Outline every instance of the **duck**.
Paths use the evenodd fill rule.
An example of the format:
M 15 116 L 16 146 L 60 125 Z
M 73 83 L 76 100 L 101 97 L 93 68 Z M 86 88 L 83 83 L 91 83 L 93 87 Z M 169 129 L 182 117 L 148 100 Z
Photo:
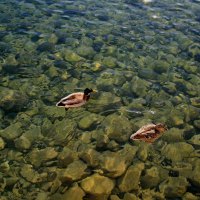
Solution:
M 70 94 L 67 96 L 63 98 L 59 101 L 56 104 L 57 107 L 63 107 L 67 110 L 69 108 L 75 108 L 83 106 L 90 98 L 91 93 L 96 92 L 98 91 L 88 88 L 87 88 L 82 92 L 78 92 Z
M 167 130 L 167 126 L 165 124 L 161 123 L 153 124 L 155 123 L 151 123 L 141 127 L 138 131 L 130 136 L 130 139 L 133 140 L 141 140 L 148 143 L 152 143 L 157 139 L 162 136 L 163 133 Z

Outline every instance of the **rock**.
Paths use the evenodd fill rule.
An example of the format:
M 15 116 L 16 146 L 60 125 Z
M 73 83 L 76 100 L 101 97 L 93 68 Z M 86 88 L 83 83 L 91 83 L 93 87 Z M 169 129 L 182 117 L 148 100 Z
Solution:
M 190 177 L 190 181 L 197 187 L 200 188 L 200 172 L 199 174 L 200 168 L 200 162 L 195 163 L 197 164 L 194 168 Z
M 84 162 L 83 162 L 79 160 L 75 160 L 75 161 L 68 165 L 66 169 L 62 169 L 58 170 L 58 176 L 62 183 L 63 182 L 73 182 L 81 179 L 89 173 L 86 172 L 87 166 Z
M 77 185 L 79 184 L 75 184 L 67 190 L 62 196 L 63 200 L 82 200 L 85 195 L 85 192 Z
M 183 160 L 183 158 L 188 157 L 189 157 L 189 156 L 194 150 L 193 146 L 184 142 L 178 142 L 176 143 L 169 144 L 163 147 L 161 151 L 161 154 L 166 157 L 166 158 L 171 160 L 175 162 Z
M 125 193 L 123 200 L 138 200 L 137 196 L 135 194 L 129 193 Z
M 108 56 L 110 57 L 104 57 L 104 58 L 102 62 L 104 66 L 105 65 L 107 67 L 113 68 L 114 67 L 117 65 L 117 60 L 115 58 Z
M 193 193 L 186 192 L 182 198 L 184 200 L 199 200 L 199 197 L 192 194 Z
M 127 170 L 125 174 L 121 177 L 119 178 L 118 182 L 118 186 L 121 192 L 128 192 L 132 190 L 137 190 L 139 189 L 140 179 L 141 174 L 143 169 L 144 169 L 144 163 L 135 163 L 135 164 L 130 166 Z
M 0 42 L 0 56 L 4 56 L 6 54 L 11 52 L 11 47 L 8 43 L 2 42 Z
M 95 52 L 93 48 L 88 46 L 81 46 L 77 48 L 77 52 L 80 56 L 91 59 L 95 54 Z
M 22 124 L 18 122 L 13 124 L 12 124 L 6 128 L 2 130 L 0 130 L 0 135 L 3 139 L 8 140 L 13 140 L 20 136 L 21 135 L 23 130 L 22 131 L 22 127 L 21 129 Z
M 165 197 L 170 198 L 182 197 L 185 193 L 187 190 L 187 186 L 188 188 L 189 184 L 186 178 L 184 177 L 169 177 L 166 181 L 162 182 L 159 186 L 160 191 L 164 193 Z
M 139 97 L 143 97 L 146 96 L 147 92 L 148 92 L 150 87 L 152 84 L 149 82 L 139 78 L 140 77 L 135 76 L 135 78 L 134 76 L 131 82 L 131 89 L 134 94 Z
M 5 146 L 5 142 L 4 142 L 3 138 L 0 137 L 0 150 L 3 150 Z
M 196 145 L 200 145 L 200 135 L 198 134 L 199 135 L 194 135 L 188 142 L 191 144 Z
M 122 142 L 126 142 L 128 141 L 130 136 L 132 132 L 132 128 L 130 123 L 128 119 L 126 117 L 117 115 L 118 114 L 112 114 L 105 118 L 103 122 L 102 121 L 102 125 L 104 129 L 105 133 L 108 137 L 110 139 L 112 139 L 120 143 Z
M 199 129 L 200 129 L 200 120 L 195 120 L 194 122 L 194 126 Z
M 199 97 L 195 97 L 190 99 L 192 106 L 194 106 L 200 108 L 200 98 Z
M 79 121 L 78 125 L 80 129 L 87 130 L 91 130 L 91 129 L 96 127 L 101 121 L 102 118 L 98 115 L 97 114 L 93 114 L 87 113 L 89 114 L 85 116 Z
M 39 192 L 37 195 L 36 199 L 34 200 L 47 200 L 48 196 L 47 193 L 43 192 Z
M 146 169 L 144 173 L 145 173 L 145 175 L 141 177 L 141 184 L 143 188 L 153 188 L 157 186 L 160 181 L 160 177 L 158 168 L 154 166 L 149 169 Z
M 37 48 L 38 51 L 43 52 L 47 51 L 48 52 L 53 52 L 55 49 L 55 45 L 53 43 L 47 42 L 43 42 L 45 43 L 40 44 Z
M 21 137 L 20 135 L 20 138 L 15 139 L 14 143 L 15 141 L 15 147 L 20 150 L 23 150 L 30 149 L 31 145 L 31 143 L 28 139 L 27 137 L 26 139 L 26 137 L 22 135 Z
M 54 119 L 58 118 L 64 118 L 66 113 L 65 109 L 62 109 L 55 106 L 45 106 L 44 111 L 44 113 L 47 117 L 48 115 L 48 118 L 56 120 Z
M 40 174 L 36 171 L 34 170 L 32 165 L 28 164 L 24 164 L 21 169 L 20 173 L 22 177 L 26 179 L 28 181 L 32 183 L 39 183 L 45 181 L 47 179 L 47 175 L 49 175 L 45 172 L 44 172 Z
M 184 129 L 174 128 L 169 129 L 162 137 L 162 140 L 169 142 L 167 143 L 174 142 L 180 142 L 184 141 Z
M 64 58 L 66 61 L 74 63 L 74 62 L 78 62 L 82 60 L 84 60 L 84 59 L 74 52 L 70 50 L 66 50 L 64 53 Z
M 58 159 L 59 163 L 61 167 L 67 167 L 68 165 L 76 160 L 78 160 L 78 153 L 74 151 L 73 151 L 67 147 L 66 146 L 60 154 L 59 152 Z
M 149 145 L 143 144 L 141 144 L 137 152 L 137 156 L 139 160 L 140 159 L 142 161 L 146 161 L 147 157 L 148 159 L 149 151 Z
M 65 144 L 69 142 L 73 137 L 75 133 L 76 127 L 77 126 L 75 122 L 73 120 L 69 119 L 64 119 L 60 121 L 56 120 L 53 126 L 49 132 L 48 137 L 52 138 L 54 144 Z
M 12 90 L 7 88 L 1 87 L 0 90 L 0 107 L 4 110 L 20 111 L 28 102 L 28 98 L 25 94 L 21 92 L 16 90 Z
M 57 157 L 58 156 L 58 152 L 52 147 L 47 147 L 47 148 L 39 150 L 36 148 L 33 149 L 28 155 L 27 159 L 30 163 L 36 167 L 42 166 L 40 165 L 43 164 L 47 161 L 51 160 Z
M 96 173 L 82 180 L 80 184 L 82 188 L 85 192 L 96 196 L 112 194 L 111 193 L 115 185 L 115 181 L 111 179 L 100 175 Z
M 99 164 L 101 154 L 95 150 L 91 148 L 87 148 L 89 149 L 85 149 L 85 150 L 80 152 L 79 156 L 83 161 L 87 163 L 88 166 L 93 167 L 97 167 Z
M 122 200 L 116 195 L 110 195 L 110 200 Z

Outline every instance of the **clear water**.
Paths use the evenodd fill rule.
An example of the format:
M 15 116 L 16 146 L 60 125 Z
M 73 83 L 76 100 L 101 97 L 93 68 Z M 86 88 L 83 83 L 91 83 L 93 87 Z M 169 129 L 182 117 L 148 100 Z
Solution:
M 0 189 L 1 199 L 102 199 L 188 199 L 195 200 L 200 198 L 200 160 L 199 156 L 200 136 L 200 1 L 179 0 L 147 1 L 137 0 L 96 1 L 86 0 L 82 1 L 64 0 L 0 0 L 0 7 Z M 161 138 L 150 144 L 140 141 L 132 141 L 128 138 L 142 126 L 153 122 L 166 124 L 168 129 Z M 73 92 L 83 91 L 86 87 L 98 90 L 83 107 L 66 111 L 62 108 L 58 108 L 54 105 L 63 97 Z

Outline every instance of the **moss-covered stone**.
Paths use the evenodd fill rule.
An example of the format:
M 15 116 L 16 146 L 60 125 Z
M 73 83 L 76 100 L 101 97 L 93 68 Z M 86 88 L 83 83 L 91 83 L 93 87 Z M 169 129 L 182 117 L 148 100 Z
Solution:
M 117 64 L 117 60 L 115 58 L 108 56 L 110 57 L 104 57 L 103 62 L 102 60 L 103 65 L 105 65 L 107 67 L 111 67 L 112 68 L 116 66 Z
M 103 195 L 110 194 L 113 189 L 115 185 L 115 181 L 111 179 L 104 176 L 102 176 L 96 173 L 91 176 L 88 177 L 82 180 L 80 184 L 83 190 L 87 193 L 97 196 L 99 196 Z
M 79 160 L 75 160 L 75 161 L 68 165 L 66 169 L 62 169 L 58 170 L 58 176 L 62 183 L 63 182 L 73 182 L 79 180 L 87 175 L 88 173 L 86 172 L 87 166 L 85 163 Z
M 25 94 L 21 92 L 16 90 L 12 90 L 7 88 L 1 87 L 0 92 L 0 107 L 4 109 L 5 110 L 9 110 L 18 111 L 22 109 L 28 102 L 28 98 Z
M 4 142 L 3 138 L 0 137 L 0 150 L 3 150 L 5 146 L 5 142 Z
M 123 200 L 138 200 L 138 198 L 135 194 L 131 193 L 125 193 L 124 198 L 123 196 Z
M 95 54 L 95 52 L 93 48 L 89 46 L 81 46 L 77 48 L 77 52 L 80 56 L 88 58 L 92 58 Z
M 166 197 L 171 198 L 182 197 L 185 193 L 187 190 L 187 186 L 188 188 L 189 184 L 186 178 L 184 177 L 169 177 L 166 181 L 162 182 L 159 186 L 160 191 L 164 193 Z
M 64 59 L 69 62 L 73 62 L 72 63 L 74 62 L 78 62 L 82 60 L 83 60 L 83 58 L 79 56 L 79 55 L 74 52 L 70 50 L 66 50 L 65 52 L 64 50 Z
M 176 143 L 169 144 L 165 146 L 164 146 L 161 152 L 166 158 L 176 162 L 179 161 L 180 161 L 184 158 L 189 156 L 194 150 L 193 146 L 184 142 L 178 142 Z
M 141 174 L 143 169 L 144 169 L 144 163 L 135 163 L 135 164 L 130 166 L 127 170 L 125 174 L 121 177 L 119 178 L 118 182 L 118 186 L 121 192 L 128 192 L 132 190 L 137 190 L 139 189 L 140 179 Z
M 21 127 L 22 127 L 22 124 L 18 122 L 13 124 L 12 124 L 6 128 L 2 130 L 0 130 L 0 135 L 3 139 L 8 140 L 13 140 L 20 136 L 21 135 L 23 131 Z
M 124 142 L 128 141 L 129 137 L 132 132 L 132 128 L 130 123 L 128 119 L 127 118 L 123 116 L 119 116 L 115 114 L 112 114 L 105 118 L 105 119 L 102 124 L 103 128 L 104 126 L 105 134 L 110 138 L 108 139 L 112 139 L 118 142 Z

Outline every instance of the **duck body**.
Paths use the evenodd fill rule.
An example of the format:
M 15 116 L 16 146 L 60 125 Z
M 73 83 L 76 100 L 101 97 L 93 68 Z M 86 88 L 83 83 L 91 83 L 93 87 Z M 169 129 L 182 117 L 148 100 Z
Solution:
M 61 99 L 56 105 L 58 107 L 72 108 L 79 107 L 83 105 L 88 101 L 90 97 L 90 93 L 95 91 L 91 89 L 86 88 L 84 91 L 85 92 L 81 92 L 73 93 Z
M 153 124 L 150 124 L 143 126 L 135 133 L 130 136 L 130 139 L 133 140 L 140 140 L 150 143 L 154 142 L 155 140 L 162 136 L 162 135 L 167 129 L 167 127 L 163 124 L 161 123 L 155 124 L 151 123 Z

